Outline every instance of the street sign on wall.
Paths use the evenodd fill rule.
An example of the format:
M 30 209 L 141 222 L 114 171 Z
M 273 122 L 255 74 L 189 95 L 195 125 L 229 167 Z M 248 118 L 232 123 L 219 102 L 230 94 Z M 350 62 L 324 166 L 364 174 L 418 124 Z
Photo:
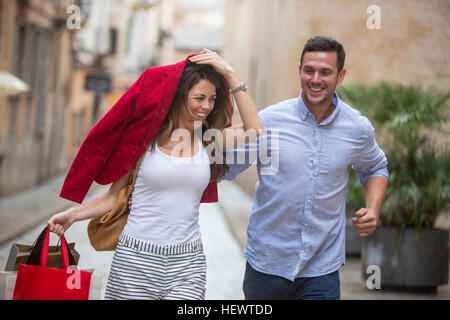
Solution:
M 97 93 L 109 93 L 111 90 L 111 77 L 107 74 L 89 74 L 86 76 L 85 83 L 85 90 L 93 91 Z

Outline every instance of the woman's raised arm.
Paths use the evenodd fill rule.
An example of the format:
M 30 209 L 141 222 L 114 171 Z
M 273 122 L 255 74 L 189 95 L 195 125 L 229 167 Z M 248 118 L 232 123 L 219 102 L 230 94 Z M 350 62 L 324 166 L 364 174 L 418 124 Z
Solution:
M 242 88 L 244 90 L 235 90 L 234 96 L 243 124 L 226 128 L 222 131 L 223 141 L 223 150 L 228 149 L 236 148 L 245 141 L 245 143 L 259 136 L 262 130 L 262 125 L 253 101 L 246 89 Z M 216 53 L 207 49 L 203 49 L 199 54 L 190 58 L 190 61 L 200 64 L 210 64 L 218 72 L 224 76 L 231 89 L 239 88 L 242 84 L 241 80 L 232 67 L 220 56 Z

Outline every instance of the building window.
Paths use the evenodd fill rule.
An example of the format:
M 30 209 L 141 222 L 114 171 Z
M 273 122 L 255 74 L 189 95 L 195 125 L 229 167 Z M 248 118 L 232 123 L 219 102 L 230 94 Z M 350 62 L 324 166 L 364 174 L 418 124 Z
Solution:
M 24 73 L 23 66 L 24 55 L 25 45 L 25 33 L 26 33 L 24 24 L 17 20 L 14 27 L 13 51 L 12 55 L 11 64 L 11 72 L 20 78 L 23 78 Z
M 126 32 L 126 41 L 125 50 L 125 54 L 128 55 L 131 53 L 132 39 L 133 24 L 133 20 L 131 16 L 127 21 Z
M 11 62 L 10 69 L 12 73 L 19 77 L 22 77 L 24 72 L 23 67 L 24 54 L 25 42 L 25 26 L 18 20 L 15 21 L 14 27 L 13 50 L 11 58 Z M 14 140 L 16 136 L 17 118 L 20 96 L 20 94 L 9 98 L 9 102 L 10 110 L 8 139 L 10 141 Z
M 33 25 L 24 23 L 19 18 L 15 24 L 14 29 L 13 50 L 10 68 L 12 73 L 30 84 L 30 92 L 18 95 L 10 99 L 10 114 L 9 141 L 15 138 L 18 108 L 22 95 L 25 99 L 26 109 L 25 132 L 30 134 L 32 126 L 32 122 L 33 108 L 36 107 L 35 127 L 34 125 L 36 135 L 41 136 L 45 133 L 45 122 L 47 110 L 48 81 L 50 74 L 51 36 L 48 32 Z
M 2 56 L 3 43 L 1 42 L 4 42 L 5 38 L 3 35 L 3 30 L 5 30 L 6 29 L 3 24 L 6 19 L 4 19 L 5 11 L 6 11 L 4 5 L 2 1 L 0 0 L 0 56 Z
M 9 98 L 10 103 L 8 104 L 10 105 L 9 130 L 8 136 L 10 141 L 14 140 L 16 131 L 17 116 L 19 101 L 19 94 Z
M 51 37 L 45 32 L 40 29 L 37 33 L 36 69 L 35 78 L 37 101 L 36 118 L 35 132 L 38 136 L 42 136 L 44 134 L 45 130 L 46 108 L 48 89 L 48 80 L 50 72 L 50 64 L 49 66 L 51 51 Z
M 84 134 L 84 119 L 85 111 L 83 108 L 83 110 L 74 115 L 75 121 L 75 144 L 77 147 L 81 146 L 83 140 Z
M 35 56 L 36 48 L 35 44 L 36 40 L 35 29 L 32 25 L 27 24 L 26 27 L 25 36 L 26 42 L 25 47 L 25 51 L 23 64 L 26 75 L 24 79 L 30 86 L 30 91 L 24 94 L 25 98 L 26 96 L 25 103 L 26 110 L 25 121 L 25 134 L 29 135 L 31 133 L 32 121 L 33 109 L 35 102 L 35 97 L 36 93 L 35 90 L 34 75 L 36 72 L 35 64 L 36 66 Z

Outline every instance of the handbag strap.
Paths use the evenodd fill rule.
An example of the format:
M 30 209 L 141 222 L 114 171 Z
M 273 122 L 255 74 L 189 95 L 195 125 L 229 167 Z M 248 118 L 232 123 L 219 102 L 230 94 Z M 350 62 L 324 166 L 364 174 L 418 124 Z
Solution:
M 147 148 L 146 148 L 137 161 L 133 168 L 133 174 L 130 175 L 128 183 L 131 187 L 131 191 L 132 193 L 134 189 L 134 185 L 137 177 L 138 170 L 139 172 L 140 165 L 147 151 Z

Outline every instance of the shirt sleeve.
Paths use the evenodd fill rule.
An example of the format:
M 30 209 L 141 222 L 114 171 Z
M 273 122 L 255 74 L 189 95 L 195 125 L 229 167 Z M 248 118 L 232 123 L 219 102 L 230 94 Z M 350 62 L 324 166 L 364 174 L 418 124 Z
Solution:
M 225 175 L 217 181 L 228 180 L 233 180 L 236 176 L 249 168 L 252 164 L 256 162 L 257 166 L 258 175 L 272 175 L 278 173 L 279 163 L 279 130 L 273 123 L 268 109 L 264 109 L 258 113 L 263 127 L 261 134 L 255 139 L 243 146 L 239 148 L 228 150 L 224 153 L 225 162 L 229 167 L 229 169 Z
M 257 155 L 257 141 L 253 141 L 239 148 L 225 151 L 224 154 L 225 163 L 228 165 L 229 169 L 223 177 L 218 180 L 218 182 L 225 180 L 233 180 L 237 175 L 246 170 L 255 162 Z
M 389 173 L 387 167 L 387 159 L 383 150 L 378 145 L 375 139 L 374 130 L 373 126 L 366 117 L 362 117 L 363 128 L 362 139 L 362 150 L 358 154 L 352 166 L 356 172 L 360 184 L 363 184 L 367 179 L 378 176 L 389 178 Z

